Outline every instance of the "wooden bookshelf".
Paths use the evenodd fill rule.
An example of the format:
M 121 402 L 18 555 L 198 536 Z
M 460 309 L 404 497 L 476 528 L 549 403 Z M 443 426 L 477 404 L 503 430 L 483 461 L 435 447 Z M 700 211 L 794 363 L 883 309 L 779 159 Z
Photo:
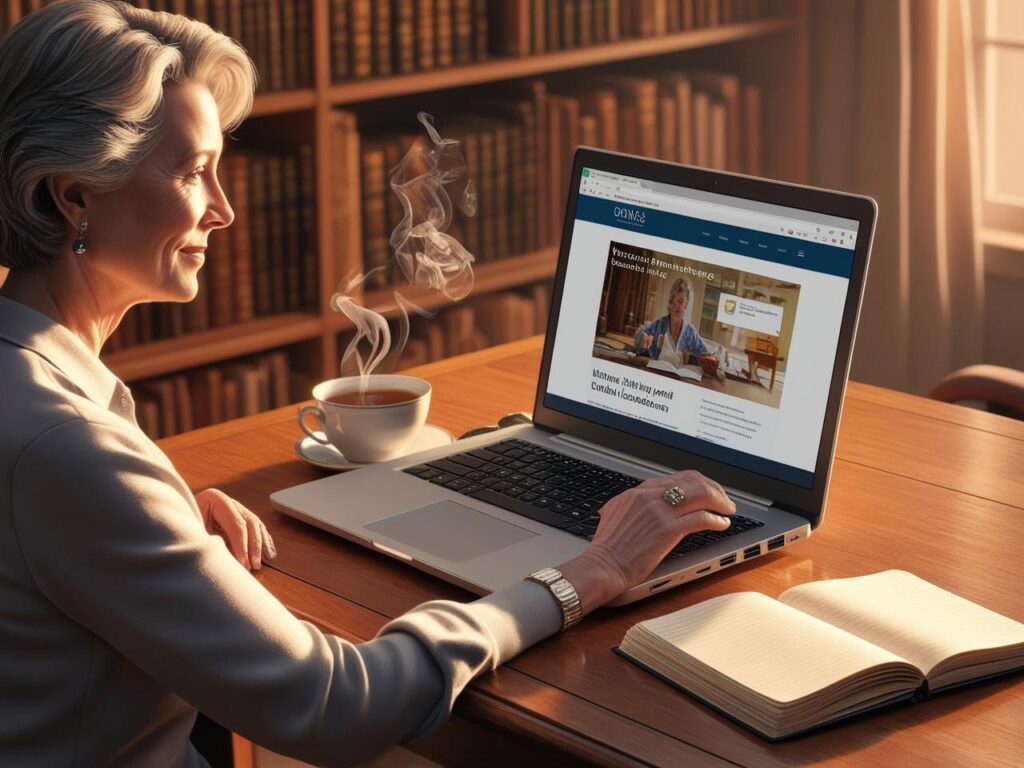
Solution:
M 536 76 L 686 51 L 765 37 L 791 29 L 795 22 L 788 16 L 686 31 L 655 38 L 634 39 L 525 57 L 504 58 L 465 66 L 413 74 L 357 80 L 331 86 L 328 100 L 334 105 L 350 104 L 410 94 L 443 90 Z
M 307 314 L 288 314 L 261 318 L 248 322 L 190 334 L 137 346 L 104 356 L 105 363 L 124 381 L 135 381 L 197 367 L 300 342 L 318 339 L 324 331 L 320 316 Z
M 762 126 L 763 174 L 796 182 L 808 181 L 809 146 L 809 0 L 759 0 L 757 19 L 701 27 L 654 37 L 623 37 L 619 41 L 518 56 L 490 52 L 486 60 L 428 71 L 332 81 L 332 0 L 308 0 L 308 40 L 299 40 L 290 49 L 304 51 L 308 88 L 257 92 L 250 121 L 237 132 L 242 150 L 248 140 L 286 146 L 311 145 L 316 162 L 314 171 L 317 304 L 312 313 L 275 315 L 106 353 L 103 358 L 119 376 L 130 383 L 285 347 L 297 351 L 313 379 L 329 375 L 338 367 L 340 339 L 350 324 L 330 308 L 330 296 L 342 277 L 363 268 L 363 254 L 352 249 L 338 254 L 336 215 L 357 218 L 362 212 L 351 207 L 341 210 L 332 172 L 332 113 L 340 108 L 359 113 L 372 116 L 374 124 L 396 132 L 415 130 L 415 106 L 409 106 L 418 94 L 429 96 L 429 103 L 456 103 L 467 89 L 462 109 L 483 92 L 480 87 L 539 78 L 585 83 L 596 73 L 630 73 L 653 77 L 662 69 L 704 68 L 732 72 L 757 84 L 764 93 Z M 472 298 L 522 288 L 554 278 L 556 247 L 549 247 L 496 260 L 493 253 L 478 253 Z M 435 312 L 451 303 L 441 294 L 419 291 L 402 292 L 417 305 Z M 367 291 L 363 298 L 367 306 L 388 310 L 393 303 L 391 289 Z M 14 0 L 2 12 L 12 24 L 31 3 Z M 564 195 L 548 202 L 543 216 L 560 218 Z M 260 72 L 261 82 L 273 86 L 274 72 Z M 504 19 L 489 20 L 492 31 L 503 28 Z M 185 0 L 189 8 L 213 6 Z M 443 134 L 446 114 L 437 110 Z M 145 0 L 151 6 L 166 0 Z M 502 4 L 487 3 L 493 11 Z
M 471 295 L 484 295 L 554 278 L 558 250 L 552 246 L 533 253 L 516 256 L 478 265 L 474 269 L 474 287 Z M 401 291 L 403 297 L 422 309 L 435 310 L 449 306 L 451 302 L 439 292 L 419 289 Z M 363 298 L 365 305 L 387 317 L 396 315 L 398 310 L 393 298 L 392 288 L 365 292 Z M 328 322 L 328 328 L 337 331 L 347 330 L 353 326 L 344 316 L 335 313 Z

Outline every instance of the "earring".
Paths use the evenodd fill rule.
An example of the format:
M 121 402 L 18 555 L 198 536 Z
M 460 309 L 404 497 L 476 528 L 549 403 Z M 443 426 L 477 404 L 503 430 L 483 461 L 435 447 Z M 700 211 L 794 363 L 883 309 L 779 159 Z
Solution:
M 88 222 L 84 220 L 80 226 L 77 239 L 73 242 L 73 252 L 78 255 L 84 254 L 87 250 L 87 244 L 86 246 L 85 236 L 88 229 Z

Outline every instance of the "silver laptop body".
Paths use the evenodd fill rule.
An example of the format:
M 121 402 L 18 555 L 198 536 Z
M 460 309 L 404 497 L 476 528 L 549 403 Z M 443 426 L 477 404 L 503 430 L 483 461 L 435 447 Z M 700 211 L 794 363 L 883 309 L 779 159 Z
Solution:
M 478 594 L 499 590 L 544 567 L 556 565 L 582 553 L 589 542 L 581 537 L 416 476 L 405 470 L 509 440 L 520 440 L 639 479 L 694 468 L 719 481 L 737 504 L 737 513 L 762 524 L 663 561 L 648 578 L 612 603 L 624 604 L 787 547 L 807 537 L 822 521 L 836 434 L 874 224 L 875 206 L 871 199 L 581 148 L 576 153 L 533 423 L 509 427 L 438 448 L 278 491 L 270 496 L 274 507 L 293 517 L 404 562 Z M 608 287 L 611 274 L 637 240 L 688 255 L 679 268 L 700 274 L 688 246 L 718 232 L 715 247 L 734 249 L 728 258 L 751 269 L 734 271 L 755 286 L 752 269 L 801 276 L 807 262 L 826 272 L 805 275 L 803 284 L 776 282 L 798 292 L 788 338 L 784 327 L 768 353 L 749 348 L 746 383 L 739 367 L 724 379 L 706 384 L 726 391 L 704 394 L 687 382 L 665 385 L 700 403 L 736 403 L 732 411 L 775 416 L 778 435 L 767 435 L 779 446 L 786 438 L 782 426 L 805 436 L 800 467 L 763 456 L 729 447 L 728 431 L 701 437 L 672 430 L 672 423 L 642 416 L 644 424 L 584 395 L 566 398 L 565 392 L 582 392 L 601 370 L 618 377 L 661 382 L 630 352 L 608 352 L 603 340 L 619 343 L 628 333 L 603 335 L 601 319 L 610 327 L 607 315 L 597 319 L 597 334 L 583 339 L 558 320 L 604 307 L 573 296 L 574 287 L 600 270 Z M 825 354 L 809 355 L 798 329 L 818 321 L 818 328 L 834 323 L 834 342 Z M 617 249 L 593 256 L 573 249 L 573 232 L 603 232 Z M 777 311 L 768 300 L 738 297 L 766 315 L 749 323 L 782 322 L 788 307 Z M 558 360 L 593 344 L 591 366 L 560 371 Z M 765 355 L 776 358 L 769 389 L 758 364 Z M 812 386 L 818 394 L 785 400 L 786 390 Z M 735 326 L 711 323 L 712 333 L 727 338 Z M 715 209 L 732 201 L 739 206 L 720 221 Z M 701 246 L 698 254 L 712 265 L 714 250 Z M 800 317 L 801 303 L 822 316 Z M 723 345 L 717 357 L 726 366 L 730 347 Z M 841 248 L 827 231 L 845 234 Z M 730 290 L 730 283 L 719 276 L 720 294 Z M 689 239 L 672 246 L 669 232 Z M 803 293 L 819 289 L 833 300 Z M 755 259 L 775 258 L 762 270 Z M 710 216 L 708 233 L 697 214 Z M 705 302 L 714 310 L 705 286 Z M 663 253 L 649 248 L 636 253 Z M 634 322 L 620 327 L 632 332 Z

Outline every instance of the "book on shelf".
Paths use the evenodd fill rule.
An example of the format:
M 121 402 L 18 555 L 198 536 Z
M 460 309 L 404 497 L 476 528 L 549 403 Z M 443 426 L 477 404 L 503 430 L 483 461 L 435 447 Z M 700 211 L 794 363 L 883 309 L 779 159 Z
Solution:
M 433 0 L 416 0 L 415 11 L 415 37 L 417 70 L 430 70 L 436 66 L 435 49 L 434 14 Z
M 394 0 L 393 13 L 394 34 L 393 49 L 394 64 L 396 73 L 405 74 L 415 71 L 416 67 L 416 49 L 415 14 L 416 0 Z
M 453 33 L 452 0 L 434 0 L 435 22 L 434 26 L 435 36 L 435 63 L 438 68 L 446 68 L 452 66 L 454 60 L 453 43 Z
M 373 63 L 372 72 L 373 76 L 387 76 L 392 74 L 392 30 L 393 26 L 390 0 L 372 2 L 372 57 Z
M 453 64 L 457 66 L 467 65 L 473 62 L 474 54 L 473 0 L 452 0 L 452 34 Z
M 916 701 L 947 690 L 1024 668 L 1024 625 L 903 571 L 892 570 L 865 576 L 813 582 L 791 588 L 774 600 L 760 593 L 746 592 L 718 596 L 668 615 L 638 623 L 628 630 L 617 652 L 765 738 L 774 741 L 897 703 Z
M 194 370 L 190 372 L 160 377 L 135 384 L 132 388 L 136 403 L 136 417 L 141 428 L 153 439 L 171 436 L 178 433 L 283 406 L 309 396 L 312 377 L 291 367 L 286 350 L 276 350 L 267 353 Z
M 368 77 L 373 74 L 373 4 L 372 0 L 349 0 L 348 16 L 349 49 L 350 57 L 349 70 L 352 77 L 357 78 Z

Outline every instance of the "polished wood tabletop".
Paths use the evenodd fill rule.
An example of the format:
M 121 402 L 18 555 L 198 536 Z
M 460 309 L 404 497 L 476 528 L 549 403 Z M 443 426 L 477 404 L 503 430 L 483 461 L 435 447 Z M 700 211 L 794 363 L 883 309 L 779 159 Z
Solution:
M 532 765 L 807 765 L 1020 765 L 1024 755 L 1024 678 L 1019 675 L 983 683 L 775 744 L 764 741 L 615 655 L 611 650 L 631 624 L 728 592 L 756 590 L 773 597 L 800 583 L 901 568 L 1016 620 L 1024 621 L 1024 423 L 853 382 L 848 387 L 824 522 L 808 541 L 636 604 L 597 612 L 571 632 L 552 638 L 473 683 L 458 702 L 452 722 L 425 749 L 446 764 Z M 388 558 L 288 518 L 270 507 L 269 493 L 325 475 L 296 456 L 293 445 L 300 436 L 294 406 L 163 440 L 161 444 L 193 490 L 217 486 L 258 512 L 272 530 L 280 555 L 257 577 L 297 615 L 350 640 L 370 639 L 387 620 L 431 598 L 472 599 L 470 594 Z M 433 385 L 430 421 L 457 434 L 515 411 L 532 409 L 542 344 L 538 337 L 411 370 Z M 758 638 L 750 637 L 751 653 L 757 653 Z

